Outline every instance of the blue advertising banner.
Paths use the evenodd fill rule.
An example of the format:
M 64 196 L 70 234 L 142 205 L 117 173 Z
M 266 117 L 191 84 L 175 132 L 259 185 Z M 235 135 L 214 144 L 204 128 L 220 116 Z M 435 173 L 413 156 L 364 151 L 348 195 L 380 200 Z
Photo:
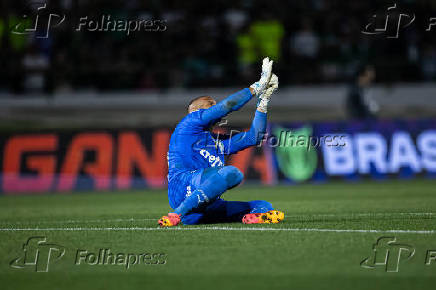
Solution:
M 271 148 L 272 159 L 278 181 L 285 182 L 324 181 L 335 179 L 357 180 L 363 178 L 382 179 L 391 177 L 410 178 L 417 176 L 436 177 L 436 120 L 371 120 L 364 121 L 323 122 L 308 124 L 299 123 L 287 124 L 275 124 L 270 126 L 268 135 L 263 138 L 267 141 L 262 145 Z

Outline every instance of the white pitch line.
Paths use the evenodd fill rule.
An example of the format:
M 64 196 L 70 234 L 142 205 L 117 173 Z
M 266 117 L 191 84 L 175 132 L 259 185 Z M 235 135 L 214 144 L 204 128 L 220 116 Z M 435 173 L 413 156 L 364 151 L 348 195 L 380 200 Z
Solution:
M 84 220 L 63 220 L 47 221 L 49 220 L 41 221 L 29 221 L 7 222 L 0 222 L 0 223 L 5 224 L 15 224 L 19 225 L 26 224 L 39 224 L 46 223 L 50 224 L 73 223 L 92 223 L 115 222 L 124 222 L 147 221 L 156 221 L 158 218 L 121 218 L 119 219 L 106 219 Z M 430 213 L 410 212 L 412 213 L 402 212 L 397 213 L 360 213 L 338 214 L 319 214 L 293 215 L 286 215 L 287 218 L 303 218 L 310 217 L 308 218 L 329 217 L 357 217 L 380 216 L 393 216 L 397 215 L 414 216 L 431 216 L 436 215 L 436 213 Z
M 90 223 L 117 222 L 124 222 L 145 221 L 156 221 L 159 219 L 155 218 L 153 219 L 151 218 L 122 218 L 118 219 L 105 219 L 85 220 L 58 220 L 50 221 L 46 220 L 42 221 L 25 221 L 11 222 L 9 223 L 18 224 L 28 224 L 55 223 Z M 2 222 L 0 223 L 6 224 L 9 222 Z
M 415 212 L 409 212 L 411 213 L 403 212 L 389 212 L 387 213 L 355 213 L 335 214 L 316 214 L 312 215 L 308 214 L 306 215 L 311 216 L 321 217 L 326 216 L 373 216 L 377 216 L 396 215 L 403 215 L 422 216 L 435 215 L 435 213 Z
M 298 215 L 287 215 L 285 216 L 289 218 L 304 217 L 314 218 L 331 217 L 383 217 L 404 216 L 433 216 L 436 214 L 434 213 L 409 213 L 401 212 L 399 213 L 359 213 L 337 214 L 316 214 L 310 215 L 312 214 Z
M 32 231 L 175 231 L 190 231 L 194 230 L 205 231 L 211 230 L 214 231 L 279 231 L 302 232 L 323 232 L 346 233 L 382 233 L 405 234 L 436 234 L 436 230 L 383 230 L 349 229 L 334 229 L 312 228 L 277 228 L 255 227 L 216 227 L 182 227 L 166 228 L 164 229 L 156 227 L 104 227 L 100 228 L 96 227 L 79 227 L 69 228 L 65 227 L 61 228 L 0 228 L 0 231 L 7 232 Z

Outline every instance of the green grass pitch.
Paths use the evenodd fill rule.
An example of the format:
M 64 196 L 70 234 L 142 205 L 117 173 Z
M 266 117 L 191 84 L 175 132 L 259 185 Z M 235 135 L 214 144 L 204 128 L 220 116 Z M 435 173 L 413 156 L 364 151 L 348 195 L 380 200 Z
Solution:
M 245 225 L 238 223 L 180 227 L 168 229 L 157 229 L 157 219 L 169 210 L 165 190 L 106 193 L 91 193 L 31 196 L 0 196 L 0 289 L 9 289 L 179 289 L 433 289 L 436 281 L 436 181 L 426 180 L 357 183 L 336 183 L 320 185 L 280 186 L 271 188 L 243 185 L 225 194 L 224 199 L 236 200 L 266 199 L 286 214 L 285 222 L 275 225 Z M 12 268 L 10 263 L 24 254 L 22 245 L 31 237 L 45 237 L 47 242 L 58 247 L 49 258 L 48 272 L 36 272 L 31 260 L 37 254 L 28 251 L 27 264 L 19 268 Z M 387 272 L 384 264 L 369 268 L 361 267 L 360 262 L 374 254 L 372 247 L 379 237 L 396 237 L 396 245 L 390 245 L 388 263 L 398 263 L 398 272 Z M 98 253 L 100 249 L 109 249 L 111 253 L 121 253 L 120 265 L 92 265 L 81 260 L 77 266 L 77 250 Z M 128 269 L 122 264 L 123 254 L 162 253 L 165 265 L 149 265 L 144 262 L 132 265 Z M 45 245 L 41 243 L 39 259 L 44 262 Z M 59 258 L 59 247 L 65 248 L 65 254 Z M 386 253 L 386 248 L 378 249 L 379 253 Z M 407 247 L 407 251 L 397 252 L 402 247 Z M 434 250 L 434 259 L 428 256 Z M 396 253 L 401 261 L 395 261 Z

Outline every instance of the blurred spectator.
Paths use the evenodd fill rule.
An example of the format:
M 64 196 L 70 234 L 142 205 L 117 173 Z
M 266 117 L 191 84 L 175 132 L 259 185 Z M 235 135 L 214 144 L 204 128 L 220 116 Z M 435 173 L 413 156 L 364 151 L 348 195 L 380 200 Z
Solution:
M 242 28 L 241 32 L 237 35 L 236 39 L 238 51 L 238 67 L 241 75 L 246 79 L 250 78 L 253 72 L 252 66 L 258 61 L 258 57 L 256 51 L 255 43 L 253 38 L 249 32 L 249 27 L 247 26 Z
M 320 45 L 320 39 L 313 30 L 312 22 L 308 19 L 304 19 L 301 23 L 301 29 L 295 33 L 295 35 L 291 37 L 290 43 L 293 65 L 298 68 L 298 72 L 294 72 L 293 80 L 299 82 L 314 82 L 318 78 L 319 70 L 318 56 Z
M 55 93 L 64 93 L 72 91 L 72 86 L 70 82 L 71 80 L 71 64 L 69 61 L 65 52 L 59 51 L 54 60 L 51 73 L 50 74 L 52 78 L 51 80 L 52 82 L 51 84 Z
M 18 23 L 22 23 L 21 24 L 18 28 L 17 32 L 23 32 L 25 28 L 30 26 L 31 24 L 31 20 L 29 19 L 20 19 L 14 15 L 11 15 L 8 20 L 9 22 L 8 27 L 9 25 L 9 29 L 5 28 L 6 24 L 4 20 L 5 19 L 0 19 L 0 39 L 2 39 L 3 35 L 4 32 L 16 27 Z M 20 51 L 24 50 L 28 41 L 28 38 L 18 34 L 9 33 L 8 38 L 9 43 L 12 49 L 16 51 Z
M 284 30 L 283 26 L 277 19 L 273 19 L 271 16 L 267 16 L 265 20 L 256 21 L 251 25 L 250 29 L 250 33 L 257 52 L 257 59 L 260 59 L 266 56 L 268 56 L 275 61 L 280 61 L 282 39 L 284 34 Z
M 427 46 L 424 51 L 423 54 L 421 64 L 421 68 L 424 79 L 428 81 L 435 80 L 436 74 L 436 51 L 435 47 L 431 46 Z
M 306 19 L 302 22 L 302 26 L 301 30 L 295 33 L 291 40 L 291 45 L 293 52 L 296 56 L 313 59 L 317 57 L 319 52 L 320 42 L 319 37 L 314 33 L 311 21 Z
M 378 104 L 372 98 L 368 89 L 376 77 L 376 73 L 374 67 L 370 65 L 363 65 L 357 69 L 356 75 L 351 84 L 349 90 L 346 102 L 349 117 L 357 119 L 367 119 L 374 118 L 379 109 Z
M 45 79 L 47 71 L 49 66 L 49 62 L 46 56 L 39 52 L 35 45 L 31 45 L 27 52 L 24 56 L 22 65 L 25 72 L 24 87 L 25 91 L 31 93 L 38 92 L 42 92 L 45 86 Z
M 206 60 L 197 55 L 192 52 L 191 51 L 185 60 L 184 59 L 183 65 L 185 77 L 185 85 L 188 87 L 196 86 L 200 86 L 208 74 L 210 69 L 209 65 Z
M 241 9 L 228 9 L 224 14 L 224 18 L 226 23 L 229 27 L 231 32 L 232 31 L 239 31 L 242 27 L 246 25 L 248 18 L 247 12 Z

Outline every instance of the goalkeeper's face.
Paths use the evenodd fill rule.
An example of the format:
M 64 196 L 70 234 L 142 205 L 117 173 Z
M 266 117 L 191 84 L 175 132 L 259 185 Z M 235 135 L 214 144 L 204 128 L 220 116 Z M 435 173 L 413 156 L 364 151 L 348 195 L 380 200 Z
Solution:
M 191 113 L 198 110 L 203 109 L 207 109 L 217 104 L 216 103 L 216 102 L 212 97 L 208 96 L 203 96 L 196 98 L 189 103 L 188 109 L 188 113 Z

